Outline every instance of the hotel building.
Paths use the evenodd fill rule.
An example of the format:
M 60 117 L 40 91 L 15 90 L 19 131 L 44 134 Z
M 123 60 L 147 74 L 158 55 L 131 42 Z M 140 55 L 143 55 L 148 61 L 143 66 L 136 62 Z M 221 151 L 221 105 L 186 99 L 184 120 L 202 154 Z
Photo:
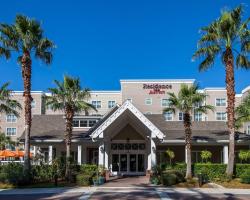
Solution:
M 183 113 L 178 111 L 175 113 L 163 113 L 163 109 L 168 106 L 168 92 L 173 92 L 177 94 L 180 89 L 181 84 L 185 84 L 192 85 L 195 80 L 191 79 L 167 80 L 120 80 L 121 88 L 119 91 L 91 91 L 91 97 L 88 101 L 94 105 L 98 111 L 90 111 L 87 116 L 86 113 L 78 113 L 73 122 L 72 155 L 76 162 L 80 164 L 85 163 L 96 163 L 104 166 L 114 174 L 145 174 L 147 170 L 151 170 L 152 166 L 160 163 L 169 162 L 164 152 L 168 149 L 174 150 L 175 155 L 174 162 L 185 162 L 186 158 L 183 119 Z M 203 150 L 209 150 L 212 154 L 212 162 L 217 163 L 228 163 L 228 150 L 229 138 L 227 130 L 227 116 L 226 111 L 227 103 L 226 88 L 204 88 L 199 91 L 207 94 L 206 103 L 214 106 L 216 111 L 210 111 L 206 114 L 196 113 L 192 114 L 192 127 L 193 131 L 192 140 L 192 162 L 201 162 L 200 152 Z M 35 91 L 31 93 L 33 98 L 32 107 L 31 150 L 34 154 L 40 153 L 43 155 L 46 162 L 51 163 L 52 159 L 56 157 L 65 155 L 65 145 L 64 141 L 65 127 L 65 121 L 63 112 L 59 111 L 53 111 L 48 107 L 46 107 L 43 96 L 49 94 L 45 92 Z M 21 117 L 17 118 L 13 115 L 1 115 L 0 121 L 1 131 L 15 140 L 24 140 L 24 111 L 21 111 Z M 241 149 L 250 149 L 250 122 L 247 122 L 236 134 L 236 154 Z M 236 106 L 239 105 L 250 90 L 249 86 L 236 95 Z M 22 92 L 17 91 L 13 93 L 13 98 L 19 100 L 23 105 L 23 99 Z

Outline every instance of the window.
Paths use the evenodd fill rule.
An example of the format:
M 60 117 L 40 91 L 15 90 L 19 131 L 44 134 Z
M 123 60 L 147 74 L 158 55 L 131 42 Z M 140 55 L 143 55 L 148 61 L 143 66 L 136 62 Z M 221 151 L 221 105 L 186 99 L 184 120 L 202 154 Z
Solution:
M 88 127 L 88 121 L 86 120 L 80 120 L 80 127 Z
M 31 108 L 35 108 L 36 106 L 36 102 L 33 100 L 31 103 Z
M 97 121 L 95 120 L 89 120 L 88 122 L 88 126 L 91 127 L 95 125 Z
M 202 102 L 196 102 L 194 105 L 195 108 L 200 108 L 202 106 Z
M 108 101 L 108 108 L 113 108 L 115 106 L 116 102 L 114 101 Z
M 52 110 L 52 104 L 48 104 L 50 105 L 47 105 L 47 109 L 50 110 Z
M 92 104 L 96 109 L 101 108 L 101 101 L 92 101 Z
M 152 98 L 146 98 L 145 101 L 145 105 L 152 105 Z
M 79 127 L 79 120 L 73 120 L 73 127 Z
M 184 117 L 184 116 L 183 112 L 179 112 L 179 121 L 183 121 Z
M 16 122 L 17 121 L 17 117 L 13 114 L 8 114 L 6 117 L 6 121 L 12 123 Z
M 16 128 L 6 128 L 6 135 L 9 136 L 16 136 Z
M 172 121 L 173 119 L 173 113 L 171 112 L 165 112 L 164 115 L 166 121 Z
M 196 112 L 194 115 L 194 121 L 202 121 L 202 113 L 200 112 Z
M 250 125 L 248 125 L 247 128 L 247 132 L 246 132 L 249 136 L 250 134 Z
M 168 107 L 170 103 L 169 99 L 162 99 L 161 103 L 162 107 Z
M 221 121 L 226 121 L 227 119 L 227 113 L 225 112 L 217 112 L 216 115 L 216 120 Z
M 126 99 L 132 103 L 132 98 L 128 98 Z
M 224 106 L 225 108 L 226 104 L 226 98 L 216 98 L 216 106 Z
M 95 119 L 74 119 L 73 122 L 73 127 L 76 128 L 88 128 L 94 126 L 97 122 L 99 120 Z

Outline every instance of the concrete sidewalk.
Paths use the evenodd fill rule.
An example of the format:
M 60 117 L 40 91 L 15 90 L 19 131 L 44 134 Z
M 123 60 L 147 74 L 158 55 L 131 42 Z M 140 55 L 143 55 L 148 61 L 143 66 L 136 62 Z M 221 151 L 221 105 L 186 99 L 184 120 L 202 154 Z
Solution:
M 13 194 L 43 194 L 64 193 L 87 193 L 104 190 L 104 191 L 108 189 L 108 190 L 112 191 L 113 190 L 114 192 L 128 190 L 126 191 L 133 190 L 154 190 L 159 192 L 176 193 L 181 193 L 192 194 L 196 193 L 213 194 L 241 194 L 250 195 L 250 190 L 248 189 L 230 189 L 224 188 L 226 189 L 212 188 L 185 188 L 163 187 L 155 187 L 151 186 L 143 187 L 104 187 L 101 186 L 97 187 L 78 187 L 70 188 L 72 187 L 66 188 L 40 188 L 18 189 L 0 189 L 0 195 Z
M 92 192 L 96 190 L 96 187 L 63 187 L 59 188 L 36 188 L 18 189 L 0 189 L 0 195 L 17 194 L 48 194 L 65 193 L 88 193 Z

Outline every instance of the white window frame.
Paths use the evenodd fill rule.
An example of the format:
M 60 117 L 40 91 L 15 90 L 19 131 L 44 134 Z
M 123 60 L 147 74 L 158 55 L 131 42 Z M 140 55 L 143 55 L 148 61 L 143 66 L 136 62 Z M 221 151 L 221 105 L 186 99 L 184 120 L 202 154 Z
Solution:
M 32 100 L 31 104 L 31 108 L 36 108 L 36 101 L 34 100 Z
M 12 137 L 10 136 L 16 136 L 17 134 L 17 128 L 15 127 L 6 127 L 6 136 Z M 8 135 L 8 131 L 7 130 L 9 129 L 15 129 L 15 131 L 16 129 L 15 134 Z
M 17 122 L 17 118 L 16 115 L 12 114 L 7 114 L 6 117 L 6 122 L 9 123 L 16 123 Z M 10 121 L 8 121 L 8 116 L 14 116 L 14 118 L 10 117 Z
M 145 98 L 145 105 L 153 105 L 152 104 L 152 100 L 153 102 L 152 98 Z M 148 104 L 147 101 L 150 100 L 150 103 Z
M 161 101 L 161 107 L 169 107 L 169 99 L 167 98 L 162 98 Z M 168 105 L 163 105 L 163 101 L 164 101 L 167 100 L 168 101 Z
M 201 112 L 197 112 L 195 113 L 194 114 L 194 121 L 199 121 L 203 121 L 203 114 Z M 198 115 L 198 118 L 195 117 Z M 197 120 L 197 119 L 198 119 L 199 120 Z
M 111 108 L 115 107 L 116 103 L 116 101 L 114 100 L 108 100 L 108 104 L 108 108 Z M 110 106 L 109 102 L 110 104 L 110 102 L 114 102 L 114 105 L 111 107 Z
M 102 108 L 102 101 L 100 100 L 92 100 L 91 103 L 96 109 L 98 109 Z M 100 102 L 100 107 L 97 107 L 97 102 Z M 93 104 L 93 102 L 96 102 L 96 105 Z
M 225 112 L 220 111 L 222 112 L 217 112 L 215 113 L 215 117 L 216 121 L 227 121 L 227 113 Z M 224 119 L 226 120 L 222 119 L 217 119 L 217 114 L 219 114 L 220 113 L 225 113 L 226 118 Z
M 169 111 L 170 112 L 164 112 L 163 114 L 166 122 L 167 121 L 173 121 L 174 116 L 173 118 L 173 112 Z M 171 114 L 171 119 L 167 119 L 165 116 L 165 114 Z
M 247 129 L 246 134 L 249 135 L 250 135 L 250 125 L 247 125 Z
M 227 107 L 227 99 L 224 97 L 220 97 L 222 98 L 215 98 L 215 106 L 218 107 Z M 225 99 L 225 105 L 217 105 L 217 100 L 218 100 L 222 101 L 220 100 Z M 220 103 L 221 103 L 221 102 L 220 101 Z
M 178 121 L 183 121 L 184 119 L 184 113 L 183 112 L 179 112 L 178 115 Z M 182 120 L 180 120 L 180 113 L 182 116 Z
M 78 121 L 79 123 L 78 122 L 79 126 L 77 127 L 76 128 L 73 124 L 73 129 L 84 129 L 93 127 L 94 126 L 89 126 L 89 121 L 94 121 L 95 120 L 97 124 L 98 120 L 99 119 L 82 119 L 78 118 L 80 119 L 73 119 L 73 121 Z M 83 126 L 82 128 L 81 123 L 80 121 L 85 121 L 83 120 L 87 121 L 87 126 Z

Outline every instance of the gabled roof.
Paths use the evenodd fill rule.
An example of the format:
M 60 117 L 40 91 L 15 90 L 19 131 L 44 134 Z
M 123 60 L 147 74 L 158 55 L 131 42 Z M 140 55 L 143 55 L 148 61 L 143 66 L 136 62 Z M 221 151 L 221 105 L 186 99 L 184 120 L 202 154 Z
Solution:
M 127 110 L 128 110 L 151 131 L 152 135 L 152 137 L 156 137 L 160 139 L 162 139 L 164 138 L 164 134 L 143 114 L 128 100 L 116 109 L 107 117 L 102 120 L 99 124 L 99 126 L 97 125 L 90 135 L 93 139 L 99 137 L 103 137 L 103 131 L 108 127 Z

